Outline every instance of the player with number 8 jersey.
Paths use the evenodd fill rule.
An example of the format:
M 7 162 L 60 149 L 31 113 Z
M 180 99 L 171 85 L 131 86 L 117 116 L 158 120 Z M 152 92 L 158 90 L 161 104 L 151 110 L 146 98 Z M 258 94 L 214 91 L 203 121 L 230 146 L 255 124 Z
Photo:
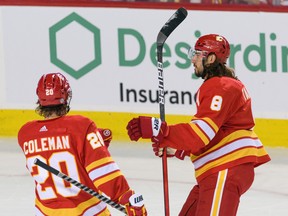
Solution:
M 112 135 L 109 129 L 98 129 L 95 123 L 90 119 L 80 115 L 66 115 L 69 111 L 72 94 L 70 86 L 66 78 L 61 73 L 52 73 L 44 75 L 40 78 L 36 92 L 38 96 L 38 106 L 35 110 L 42 116 L 44 116 L 44 120 L 35 120 L 27 123 L 18 131 L 18 142 L 26 158 L 26 165 L 35 182 L 35 215 L 55 215 L 59 216 L 63 215 L 68 216 L 85 215 L 89 216 L 94 215 L 110 215 L 107 205 L 103 202 L 75 186 L 54 175 L 46 170 L 33 164 L 36 158 L 67 175 L 84 185 L 99 193 L 109 197 L 114 202 L 125 206 L 128 215 L 147 215 L 142 199 L 142 195 L 139 195 L 139 203 L 130 203 L 129 198 L 136 195 L 129 185 L 117 164 L 113 159 L 108 150 L 109 143 L 112 139 Z
M 196 42 L 194 47 L 189 50 L 188 54 L 194 67 L 195 75 L 205 80 L 198 90 L 196 96 L 196 105 L 197 111 L 189 122 L 170 125 L 156 118 L 143 116 L 133 119 L 128 122 L 127 128 L 130 139 L 136 141 L 140 138 L 151 138 L 153 143 L 153 150 L 160 158 L 165 147 L 168 158 L 174 156 L 183 160 L 185 156 L 189 156 L 194 166 L 197 183 L 190 192 L 178 216 L 236 216 L 240 198 L 251 186 L 254 180 L 254 169 L 270 160 L 269 156 L 254 130 L 255 123 L 252 112 L 251 99 L 244 85 L 235 74 L 234 70 L 226 66 L 226 62 L 230 54 L 230 46 L 225 37 L 217 34 L 208 34 L 200 37 Z

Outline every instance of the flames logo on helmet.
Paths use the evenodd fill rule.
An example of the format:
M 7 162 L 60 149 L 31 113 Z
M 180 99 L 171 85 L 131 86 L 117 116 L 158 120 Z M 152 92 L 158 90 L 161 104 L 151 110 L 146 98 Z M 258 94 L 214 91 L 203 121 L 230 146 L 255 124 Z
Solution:
M 226 38 L 220 35 L 214 34 L 210 34 L 202 36 L 196 41 L 194 49 L 197 50 L 203 51 L 207 53 L 208 56 L 210 53 L 214 53 L 216 55 L 220 62 L 225 64 L 230 55 L 230 47 L 229 43 L 226 39 Z

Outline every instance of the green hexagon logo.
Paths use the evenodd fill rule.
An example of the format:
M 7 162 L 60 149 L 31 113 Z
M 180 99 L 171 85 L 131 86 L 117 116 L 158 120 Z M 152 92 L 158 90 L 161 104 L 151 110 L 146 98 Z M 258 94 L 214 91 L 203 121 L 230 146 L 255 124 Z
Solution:
M 95 26 L 74 12 L 72 13 L 49 28 L 50 50 L 50 59 L 53 64 L 60 68 L 65 72 L 69 74 L 76 79 L 78 79 L 86 74 L 98 66 L 102 63 L 101 55 L 101 51 L 100 30 Z M 75 38 L 76 33 L 80 34 L 84 37 L 79 37 Z M 70 44 L 60 45 L 63 43 L 69 43 L 70 40 Z M 76 29 L 81 28 L 81 33 Z M 72 65 L 78 62 L 78 66 Z M 80 53 L 85 51 L 85 55 Z M 83 26 L 86 29 L 83 32 Z M 86 58 L 82 59 L 84 55 Z M 85 40 L 85 43 L 82 41 Z M 66 48 L 69 47 L 69 50 Z

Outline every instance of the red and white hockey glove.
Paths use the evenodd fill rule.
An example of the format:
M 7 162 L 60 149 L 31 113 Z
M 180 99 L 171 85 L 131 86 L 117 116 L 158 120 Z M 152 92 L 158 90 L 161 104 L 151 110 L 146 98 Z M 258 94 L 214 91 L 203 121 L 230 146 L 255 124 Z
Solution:
M 138 141 L 140 137 L 141 138 L 145 139 L 150 138 L 154 142 L 162 142 L 163 139 L 168 135 L 169 131 L 169 127 L 168 127 L 166 122 L 162 122 L 161 119 L 156 118 L 152 117 L 140 116 L 138 118 L 134 118 L 128 122 L 128 124 L 126 128 L 129 136 L 132 141 Z
M 190 156 L 190 152 L 187 151 L 174 149 L 175 148 L 166 147 L 166 153 L 167 157 L 174 157 L 174 156 L 179 159 L 183 161 L 186 156 Z M 156 156 L 161 157 L 163 156 L 163 148 L 161 148 L 159 147 L 159 143 L 153 143 L 152 146 L 154 152 Z
M 106 129 L 100 128 L 98 128 L 98 130 L 100 133 L 103 139 L 105 146 L 108 148 L 112 139 L 112 131 L 110 129 L 104 128 Z
M 138 194 L 135 194 L 134 191 L 130 190 L 129 190 L 123 194 L 119 199 L 119 204 L 124 205 L 128 216 L 147 216 L 147 211 L 144 205 L 144 203 L 142 195 Z

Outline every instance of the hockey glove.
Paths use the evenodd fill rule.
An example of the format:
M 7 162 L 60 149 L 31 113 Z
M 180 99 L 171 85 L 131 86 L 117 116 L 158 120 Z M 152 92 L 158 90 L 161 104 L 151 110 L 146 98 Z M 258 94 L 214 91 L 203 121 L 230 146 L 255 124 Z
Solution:
M 108 148 L 112 139 L 112 131 L 110 129 L 106 129 L 98 128 L 98 130 L 100 133 L 103 139 L 105 146 Z
M 128 216 L 147 216 L 147 211 L 144 205 L 144 203 L 142 195 L 138 194 L 135 194 L 134 191 L 130 190 L 129 190 L 123 194 L 119 199 L 119 204 L 124 205 Z
M 129 136 L 132 141 L 138 141 L 140 137 L 141 138 L 145 139 L 150 138 L 154 142 L 162 142 L 162 141 L 166 135 L 167 136 L 169 132 L 169 127 L 168 127 L 166 122 L 162 122 L 160 119 L 152 117 L 140 116 L 138 118 L 134 118 L 128 122 L 128 124 L 126 128 Z
M 190 156 L 190 152 L 187 151 L 174 149 L 175 148 L 166 147 L 166 153 L 167 157 L 174 157 L 174 156 L 179 159 L 182 160 L 184 160 L 185 156 Z M 163 156 L 163 148 L 161 148 L 159 147 L 159 143 L 153 143 L 152 146 L 154 152 L 156 156 L 161 157 Z

